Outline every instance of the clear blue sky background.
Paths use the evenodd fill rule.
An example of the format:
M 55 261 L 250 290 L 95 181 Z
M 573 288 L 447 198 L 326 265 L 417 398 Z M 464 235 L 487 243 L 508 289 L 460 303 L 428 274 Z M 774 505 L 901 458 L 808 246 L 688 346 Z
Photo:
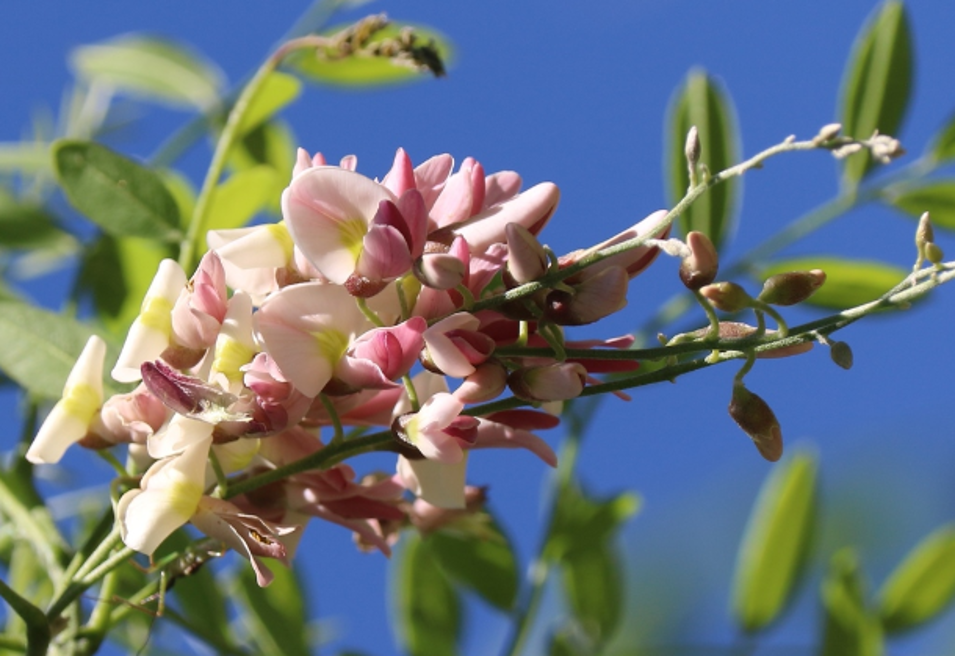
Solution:
M 718 76 L 735 101 L 745 154 L 755 152 L 793 133 L 805 139 L 836 117 L 836 93 L 855 34 L 876 3 L 869 0 L 834 2 L 702 2 L 690 0 L 522 3 L 500 0 L 468 3 L 423 0 L 413 3 L 374 3 L 346 15 L 388 10 L 394 18 L 430 24 L 455 40 L 458 55 L 447 79 L 380 91 L 346 93 L 313 87 L 286 115 L 303 147 L 335 158 L 355 152 L 362 173 L 383 175 L 399 145 L 418 161 L 440 152 L 479 158 L 487 171 L 514 169 L 530 184 L 550 179 L 562 188 L 562 202 L 543 239 L 559 253 L 597 242 L 665 204 L 662 158 L 664 116 L 672 92 L 693 65 Z M 857 364 L 849 373 L 832 366 L 825 348 L 796 359 L 761 362 L 747 383 L 773 405 L 789 445 L 808 443 L 821 457 L 825 524 L 814 570 L 840 545 L 857 545 L 874 590 L 901 556 L 926 533 L 953 517 L 953 292 L 951 285 L 908 313 L 858 324 L 840 334 L 854 349 Z M 730 647 L 736 639 L 726 604 L 736 545 L 758 486 L 770 469 L 726 415 L 734 366 L 729 365 L 635 394 L 632 403 L 606 400 L 584 446 L 579 475 L 598 494 L 636 488 L 645 498 L 644 512 L 628 526 L 622 544 L 631 584 L 626 626 L 650 643 Z M 0 22 L 0 141 L 14 141 L 28 132 L 31 118 L 56 108 L 71 77 L 65 59 L 73 47 L 133 31 L 148 31 L 189 43 L 221 66 L 233 85 L 250 72 L 306 7 L 304 3 L 166 1 L 162 3 L 9 3 Z M 314 523 L 298 556 L 313 594 L 309 613 L 332 626 L 334 645 L 381 655 L 398 650 L 386 626 L 388 562 L 378 555 L 357 555 L 344 530 Z M 825 152 L 779 158 L 746 178 L 739 228 L 727 256 L 732 259 L 837 192 L 837 166 Z M 908 3 L 917 50 L 914 93 L 901 138 L 911 153 L 919 153 L 953 109 L 953 14 L 950 4 L 921 1 Z M 539 538 L 544 467 L 527 453 L 481 453 L 472 458 L 470 481 L 490 485 L 491 500 L 526 564 Z M 913 263 L 913 220 L 875 205 L 858 211 L 789 250 L 788 255 L 838 252 L 908 267 Z M 679 288 L 674 262 L 661 260 L 632 286 L 629 306 L 600 333 L 611 336 L 633 330 Z M 817 580 L 756 654 L 807 654 L 817 630 Z M 188 119 L 185 113 L 142 107 L 142 121 L 114 136 L 111 146 L 146 159 L 168 132 Z M 506 625 L 474 603 L 466 635 L 469 654 L 495 653 Z M 892 655 L 953 653 L 952 613 L 929 631 L 892 645 Z M 183 167 L 198 182 L 210 153 L 204 144 L 190 152 Z M 55 307 L 57 276 L 30 291 Z M 356 469 L 393 466 L 388 458 L 357 460 Z M 820 315 L 799 308 L 787 314 L 796 324 Z M 19 429 L 14 425 L 2 432 L 2 447 L 8 450 Z M 949 256 L 954 250 L 951 234 L 938 239 Z M 552 602 L 547 621 L 558 621 L 562 610 Z M 14 401 L 6 394 L 1 409 L 10 416 Z M 556 446 L 561 428 L 545 436 Z

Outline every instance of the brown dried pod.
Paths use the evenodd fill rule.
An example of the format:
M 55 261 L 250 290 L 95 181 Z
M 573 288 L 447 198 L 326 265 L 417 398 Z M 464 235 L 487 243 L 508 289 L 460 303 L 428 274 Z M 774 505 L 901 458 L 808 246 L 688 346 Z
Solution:
M 732 399 L 728 407 L 729 414 L 743 431 L 751 438 L 761 455 L 769 461 L 774 462 L 780 459 L 784 450 L 780 425 L 770 407 L 762 398 L 746 389 L 741 382 L 734 385 Z

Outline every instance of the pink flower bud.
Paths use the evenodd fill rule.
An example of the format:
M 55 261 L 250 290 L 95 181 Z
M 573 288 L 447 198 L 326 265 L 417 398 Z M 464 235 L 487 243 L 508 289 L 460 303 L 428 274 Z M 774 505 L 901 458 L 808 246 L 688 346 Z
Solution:
M 532 401 L 545 401 L 568 400 L 578 397 L 583 390 L 587 379 L 587 372 L 583 365 L 576 363 L 569 363 L 565 362 L 537 367 L 521 368 L 511 373 L 508 378 L 508 385 L 514 394 L 520 398 Z
M 699 291 L 713 306 L 719 310 L 732 313 L 744 310 L 752 305 L 752 299 L 743 288 L 735 283 L 729 282 L 721 282 L 704 286 Z
M 500 363 L 494 360 L 489 360 L 477 366 L 474 373 L 466 377 L 462 383 L 455 391 L 453 395 L 464 403 L 480 403 L 494 399 L 502 393 L 506 385 L 507 371 Z
M 729 414 L 740 427 L 753 441 L 761 455 L 769 461 L 775 462 L 781 457 L 783 450 L 783 444 L 780 426 L 773 412 L 767 403 L 760 397 L 746 389 L 742 383 L 734 384 L 732 400 L 728 407 Z
M 627 290 L 629 279 L 626 271 L 621 267 L 612 267 L 604 269 L 574 286 L 574 294 L 561 290 L 555 290 L 549 293 L 546 299 L 545 316 L 558 325 L 583 325 L 595 322 L 625 307 Z
M 435 253 L 424 253 L 415 264 L 414 273 L 417 279 L 427 287 L 438 290 L 444 290 L 453 289 L 463 282 L 465 275 L 465 264 L 457 257 L 449 253 Z
M 822 270 L 816 269 L 809 271 L 799 271 L 789 272 L 773 275 L 765 281 L 763 289 L 758 297 L 759 300 L 773 305 L 786 306 L 797 304 L 807 299 L 818 289 L 823 285 L 826 279 L 826 275 Z
M 691 254 L 682 261 L 679 271 L 680 279 L 688 289 L 697 290 L 713 282 L 717 274 L 719 261 L 717 252 L 711 240 L 703 233 L 696 231 L 691 231 L 686 238 L 686 242 Z
M 520 224 L 510 223 L 505 226 L 505 231 L 508 247 L 508 258 L 507 269 L 515 281 L 521 285 L 541 277 L 548 269 L 548 258 L 544 249 L 533 234 Z

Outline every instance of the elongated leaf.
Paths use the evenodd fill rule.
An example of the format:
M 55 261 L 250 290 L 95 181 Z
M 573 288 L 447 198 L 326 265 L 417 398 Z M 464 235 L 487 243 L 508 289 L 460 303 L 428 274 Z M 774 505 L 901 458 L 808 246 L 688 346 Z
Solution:
M 43 171 L 47 171 L 50 167 L 50 144 L 46 143 L 26 142 L 0 143 L 0 172 L 7 173 L 19 173 L 27 175 L 32 175 Z
M 885 199 L 895 207 L 915 217 L 919 217 L 923 212 L 930 211 L 930 219 L 934 225 L 948 230 L 953 231 L 956 220 L 954 213 L 954 204 L 956 204 L 956 187 L 951 179 L 942 181 L 935 181 L 911 186 L 900 192 L 886 194 Z
M 193 107 L 205 111 L 217 103 L 225 82 L 222 73 L 208 61 L 182 46 L 167 40 L 134 34 L 124 36 L 98 44 L 81 46 L 71 51 L 70 62 L 76 73 L 86 80 L 109 84 L 120 91 L 136 96 L 177 106 Z
M 275 577 L 269 587 L 261 588 L 257 585 L 255 575 L 251 567 L 243 567 L 238 577 L 241 598 L 246 610 L 242 616 L 243 623 L 250 629 L 250 637 L 258 648 L 256 652 L 266 654 L 281 654 L 285 656 L 307 656 L 311 654 L 306 628 L 307 611 L 304 605 L 305 595 L 294 572 L 289 568 L 269 563 Z
M 752 512 L 739 550 L 733 588 L 733 616 L 743 631 L 753 632 L 761 630 L 780 616 L 786 604 L 792 597 L 807 558 L 816 520 L 816 459 L 808 452 L 798 452 L 774 468 L 764 484 Z
M 301 83 L 296 77 L 275 70 L 267 78 L 247 109 L 238 129 L 241 136 L 271 118 L 283 108 L 295 100 L 301 94 Z
M 825 612 L 824 633 L 819 656 L 881 656 L 883 652 L 883 635 L 878 619 L 866 609 L 864 601 L 864 584 L 855 553 L 848 548 L 839 551 L 832 557 L 830 567 L 821 587 L 821 598 Z
M 956 577 L 954 562 L 956 558 L 956 545 L 954 541 L 954 530 L 952 526 L 946 526 L 930 534 L 911 551 L 890 575 L 878 594 L 880 615 L 884 629 L 888 632 L 903 631 L 917 626 L 931 619 L 953 602 Z
M 589 652 L 594 653 L 611 638 L 620 621 L 623 608 L 623 589 L 624 571 L 611 541 L 595 544 L 590 548 L 576 550 L 561 562 L 563 586 L 569 607 L 580 626 L 588 637 L 593 647 Z
M 279 175 L 271 166 L 260 165 L 251 168 L 238 171 L 217 187 L 214 193 L 207 225 L 210 230 L 238 228 L 244 225 L 259 211 L 272 200 L 272 196 L 280 184 Z
M 518 568 L 512 546 L 497 523 L 482 524 L 479 531 L 456 530 L 452 529 L 432 533 L 425 541 L 443 570 L 456 582 L 472 590 L 490 604 L 502 610 L 508 610 L 513 607 L 518 589 Z
M 956 153 L 956 144 L 954 144 L 954 138 L 956 138 L 956 126 L 954 126 L 954 117 L 950 116 L 949 120 L 945 124 L 936 136 L 931 145 L 930 151 L 935 159 L 940 162 L 948 160 L 953 160 Z
M 62 240 L 73 240 L 73 238 L 58 227 L 53 218 L 45 209 L 32 203 L 19 201 L 8 197 L 0 197 L 0 248 L 35 248 L 53 245 Z
M 827 256 L 799 258 L 776 263 L 764 269 L 761 274 L 762 281 L 780 272 L 822 269 L 827 275 L 826 283 L 804 303 L 828 309 L 844 309 L 871 301 L 876 299 L 904 279 L 908 272 L 902 268 L 879 262 L 843 259 Z
M 54 164 L 59 180 L 71 203 L 92 221 L 114 236 L 133 236 L 172 241 L 178 238 L 179 215 L 175 201 L 157 174 L 151 170 L 96 143 L 79 141 L 61 140 L 54 144 Z
M 402 537 L 403 545 L 396 564 L 398 571 L 395 580 L 397 588 L 394 593 L 395 613 L 398 619 L 405 648 L 411 656 L 450 656 L 456 653 L 461 624 L 459 599 L 453 587 L 440 567 L 428 543 L 422 540 L 416 533 L 408 532 Z
M 0 351 L 0 370 L 31 393 L 48 398 L 59 398 L 68 375 L 87 340 L 93 332 L 91 328 L 73 319 L 15 301 L 0 301 L 0 340 L 5 346 Z M 107 381 L 104 390 L 107 394 L 115 393 L 118 389 Z M 110 347 L 108 354 L 108 364 L 117 356 L 117 349 Z
M 551 528 L 545 553 L 549 559 L 558 562 L 577 551 L 589 551 L 597 545 L 610 541 L 616 534 L 621 525 L 635 514 L 640 506 L 639 496 L 629 492 L 605 499 L 593 499 L 571 484 L 561 490 L 556 515 Z
M 840 110 L 844 134 L 859 139 L 869 138 L 877 130 L 882 134 L 897 136 L 910 98 L 912 79 L 912 51 L 910 31 L 904 4 L 898 0 L 888 0 L 875 10 L 858 36 L 847 64 L 840 95 Z M 846 158 L 844 169 L 844 182 L 851 187 L 856 186 L 874 165 L 868 153 L 861 153 Z
M 700 162 L 706 165 L 709 172 L 716 173 L 736 163 L 739 158 L 739 140 L 733 104 L 729 95 L 718 82 L 701 69 L 693 69 L 689 74 L 671 102 L 668 112 L 665 163 L 665 178 L 668 184 L 667 195 L 673 206 L 683 197 L 689 186 L 689 174 L 685 151 L 686 136 L 693 125 L 697 127 L 700 143 Z M 694 230 L 707 234 L 718 249 L 724 244 L 733 227 L 740 188 L 737 178 L 711 188 L 680 216 L 679 223 L 683 235 Z
M 313 51 L 303 50 L 295 52 L 287 58 L 285 63 L 298 73 L 313 82 L 339 86 L 362 87 L 389 85 L 413 81 L 420 78 L 420 67 L 413 66 L 410 60 L 360 54 L 342 57 L 329 49 L 319 56 Z M 419 26 L 401 25 L 393 23 L 374 35 L 370 40 L 370 44 L 396 39 L 404 29 L 412 29 L 416 37 L 415 43 L 418 48 L 431 47 L 436 54 L 442 70 L 447 67 L 453 53 L 451 41 L 433 29 Z M 329 29 L 327 34 L 335 34 L 346 26 L 339 26 Z M 430 54 L 424 53 L 430 61 Z
M 175 201 L 184 231 L 188 226 L 189 220 L 192 216 L 195 205 L 197 194 L 191 182 L 180 172 L 170 169 L 162 169 L 158 172 L 165 186 Z

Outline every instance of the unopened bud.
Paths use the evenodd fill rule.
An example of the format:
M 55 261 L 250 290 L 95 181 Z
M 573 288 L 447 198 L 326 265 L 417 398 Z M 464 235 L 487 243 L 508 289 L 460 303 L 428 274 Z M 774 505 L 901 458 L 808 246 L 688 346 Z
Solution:
M 887 164 L 893 159 L 904 155 L 906 151 L 902 147 L 900 142 L 896 139 L 887 135 L 874 134 L 870 141 L 870 151 L 873 158 L 883 164 Z
M 525 367 L 512 372 L 508 377 L 508 386 L 517 397 L 532 401 L 554 401 L 569 400 L 577 397 L 581 394 L 587 379 L 587 372 L 582 364 L 565 362 L 537 367 Z
M 751 438 L 761 455 L 769 461 L 775 462 L 782 456 L 783 448 L 782 436 L 780 426 L 773 412 L 767 403 L 759 396 L 750 392 L 741 382 L 734 385 L 732 400 L 728 407 L 729 414 L 743 431 Z
M 839 159 L 843 159 L 862 150 L 863 149 L 863 145 L 857 142 L 851 142 L 833 150 L 832 153 L 835 158 Z
M 548 269 L 548 257 L 543 247 L 531 232 L 519 224 L 515 223 L 508 223 L 505 228 L 508 250 L 507 270 L 518 284 L 523 284 L 535 280 L 543 275 Z
M 606 269 L 576 285 L 573 293 L 562 290 L 554 290 L 547 295 L 545 305 L 545 316 L 551 321 L 559 325 L 583 325 L 595 322 L 623 308 L 626 304 L 626 296 L 629 279 L 625 268 L 614 266 Z
M 690 170 L 696 169 L 701 153 L 701 146 L 699 138 L 698 129 L 695 125 L 689 129 L 686 139 L 684 152 Z
M 413 268 L 415 277 L 427 287 L 439 290 L 453 289 L 463 282 L 465 274 L 465 264 L 455 256 L 449 253 L 426 253 L 417 260 Z
M 916 234 L 916 246 L 921 249 L 924 244 L 934 242 L 935 238 L 929 212 L 924 212 L 919 219 Z
M 814 139 L 814 142 L 819 143 L 825 142 L 837 137 L 842 128 L 841 123 L 831 123 L 822 127 Z
M 726 312 L 737 312 L 752 306 L 752 299 L 743 288 L 735 283 L 729 282 L 723 282 L 706 285 L 699 290 L 702 295 L 717 309 Z
M 696 231 L 691 231 L 686 238 L 686 243 L 691 255 L 684 258 L 680 267 L 679 274 L 681 280 L 688 289 L 697 290 L 713 282 L 717 274 L 719 261 L 717 251 L 710 239 L 703 233 Z
M 852 369 L 853 361 L 853 354 L 849 345 L 846 342 L 840 341 L 830 343 L 830 356 L 834 363 L 846 370 Z
M 759 300 L 773 305 L 788 306 L 802 302 L 814 294 L 826 281 L 826 275 L 824 271 L 817 269 L 809 271 L 799 271 L 789 272 L 773 275 L 765 281 L 763 289 L 758 297 Z
M 926 243 L 923 249 L 924 255 L 927 260 L 934 265 L 942 262 L 944 258 L 944 254 L 941 248 L 936 243 Z
M 496 398 L 504 391 L 508 374 L 503 365 L 495 360 L 489 360 L 477 366 L 474 373 L 466 377 L 461 384 L 455 391 L 454 396 L 465 403 L 481 403 Z

